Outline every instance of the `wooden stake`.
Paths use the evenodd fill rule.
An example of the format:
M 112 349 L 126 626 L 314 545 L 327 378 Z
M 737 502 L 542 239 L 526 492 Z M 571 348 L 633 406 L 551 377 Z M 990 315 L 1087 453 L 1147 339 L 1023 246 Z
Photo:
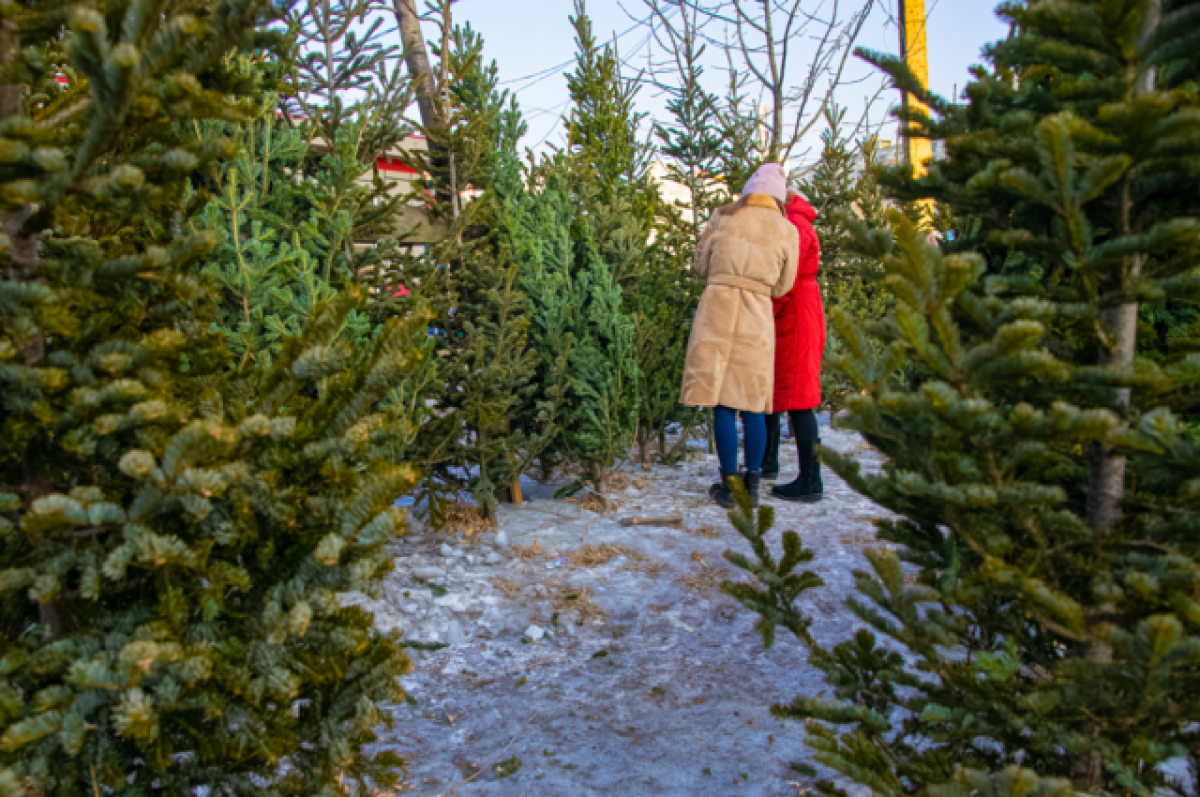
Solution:
M 512 480 L 510 487 L 511 500 L 514 505 L 519 505 L 523 504 L 523 496 L 520 483 L 519 476 Z M 508 459 L 510 465 L 514 463 L 515 459 L 513 453 L 509 450 Z
M 625 527 L 640 526 L 669 526 L 682 525 L 683 521 L 682 515 L 678 514 L 670 516 L 650 517 L 636 517 L 624 518 L 619 521 L 621 526 Z

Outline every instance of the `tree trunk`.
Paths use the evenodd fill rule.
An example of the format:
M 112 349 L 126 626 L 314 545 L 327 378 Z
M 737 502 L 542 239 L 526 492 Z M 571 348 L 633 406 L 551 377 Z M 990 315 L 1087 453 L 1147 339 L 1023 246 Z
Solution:
M 416 0 L 393 0 L 393 6 L 401 36 L 408 71 L 416 82 L 415 86 L 418 108 L 424 126 L 429 130 L 439 127 L 440 115 L 437 103 L 437 89 L 430 65 L 424 37 L 421 29 L 419 15 L 416 8 Z
M 1124 497 L 1126 464 L 1124 457 L 1116 454 L 1109 446 L 1097 442 L 1093 449 L 1089 478 L 1086 516 L 1087 524 L 1101 536 L 1112 528 L 1120 516 L 1120 504 Z M 1109 345 L 1102 345 L 1099 360 L 1100 365 L 1129 366 L 1135 361 L 1137 342 L 1138 303 L 1132 302 L 1102 312 L 1101 322 L 1109 338 Z M 1135 230 L 1132 202 L 1132 188 L 1127 175 L 1122 187 L 1121 204 L 1121 235 L 1131 235 Z M 1122 267 L 1120 289 L 1128 294 L 1141 274 L 1144 256 L 1132 256 Z M 1148 10 L 1143 29 L 1143 39 L 1152 35 L 1161 20 L 1162 0 L 1148 0 Z M 1135 76 L 1134 94 L 1144 95 L 1154 91 L 1156 69 L 1150 68 Z M 1131 405 L 1131 388 L 1120 388 L 1115 391 L 1114 402 L 1116 409 L 1120 410 Z
M 1088 485 L 1086 519 L 1089 526 L 1100 535 L 1107 533 L 1120 518 L 1120 505 L 1124 495 L 1126 464 L 1124 456 L 1117 454 L 1106 444 L 1098 442 L 1093 445 Z M 1138 314 L 1138 304 L 1126 304 L 1102 312 L 1102 323 L 1115 344 L 1110 348 L 1102 346 L 1098 364 L 1122 366 L 1131 364 L 1135 358 Z M 1114 402 L 1118 410 L 1131 404 L 1131 389 L 1120 388 L 1115 391 Z M 1140 272 L 1140 262 L 1134 262 L 1129 268 L 1129 276 L 1134 279 Z
M 588 471 L 592 481 L 593 491 L 601 496 L 602 498 L 607 499 L 607 493 L 608 471 L 598 462 L 593 461 L 587 463 Z
M 1093 445 L 1087 492 L 1086 521 L 1093 532 L 1093 556 L 1102 557 L 1107 535 L 1120 518 L 1126 483 L 1126 459 L 1106 444 L 1099 442 Z M 1103 311 L 1100 321 L 1108 338 L 1108 345 L 1102 344 L 1098 360 L 1100 365 L 1129 366 L 1135 361 L 1139 307 L 1135 301 Z M 1103 755 L 1097 746 L 1081 755 L 1075 764 L 1076 774 L 1084 791 L 1089 794 L 1098 794 L 1107 787 Z M 1120 234 L 1131 235 L 1137 226 L 1133 218 L 1132 187 L 1127 174 L 1121 189 Z M 1144 267 L 1144 256 L 1131 256 L 1122 266 L 1119 288 L 1128 296 Z M 1093 637 L 1087 641 L 1085 655 L 1094 664 L 1109 664 L 1114 660 L 1111 645 Z M 1147 0 L 1148 11 L 1143 30 L 1143 39 L 1151 36 L 1161 20 L 1162 0 Z M 1144 95 L 1154 91 L 1156 72 L 1151 67 L 1136 78 L 1134 94 Z M 1132 397 L 1131 388 L 1117 388 L 1114 397 L 1114 408 L 1120 411 L 1130 406 Z
M 457 217 L 457 195 L 440 181 L 447 178 L 450 162 L 442 135 L 445 117 L 440 98 L 438 83 L 433 74 L 415 0 L 392 0 L 409 74 L 413 77 L 418 108 L 422 124 L 427 134 L 429 161 L 435 172 L 435 193 L 440 200 L 451 204 L 453 216 Z

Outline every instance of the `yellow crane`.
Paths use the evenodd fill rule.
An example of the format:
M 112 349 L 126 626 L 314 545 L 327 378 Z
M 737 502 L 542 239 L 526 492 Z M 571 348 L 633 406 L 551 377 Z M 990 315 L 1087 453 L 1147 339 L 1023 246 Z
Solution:
M 929 71 L 926 32 L 926 15 L 925 0 L 897 0 L 900 32 L 901 55 L 922 86 L 927 88 L 929 84 Z M 912 166 L 915 177 L 926 173 L 925 163 L 932 157 L 931 141 L 905 136 L 904 141 L 904 154 L 906 162 Z M 904 100 L 905 107 L 911 109 L 925 107 L 914 97 L 906 93 Z

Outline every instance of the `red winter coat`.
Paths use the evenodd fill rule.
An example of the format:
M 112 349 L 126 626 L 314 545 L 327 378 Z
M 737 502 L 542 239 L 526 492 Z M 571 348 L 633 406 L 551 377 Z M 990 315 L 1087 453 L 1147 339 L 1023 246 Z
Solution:
M 800 241 L 800 255 L 796 283 L 789 293 L 773 301 L 776 332 L 775 372 L 772 413 L 815 408 L 821 403 L 820 382 L 821 365 L 826 341 L 826 323 L 820 289 L 816 281 L 820 257 L 819 241 L 812 225 L 816 212 L 806 200 L 796 195 L 787 208 L 787 218 L 797 229 Z

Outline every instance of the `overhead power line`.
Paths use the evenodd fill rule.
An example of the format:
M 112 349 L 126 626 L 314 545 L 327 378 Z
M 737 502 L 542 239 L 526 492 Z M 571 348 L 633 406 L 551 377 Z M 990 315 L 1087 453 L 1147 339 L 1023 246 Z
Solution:
M 500 81 L 498 85 L 507 85 L 532 80 L 533 82 L 514 90 L 518 93 L 532 87 L 547 78 L 563 71 L 576 62 L 573 56 L 571 59 L 531 74 L 516 78 Z M 615 38 L 619 40 L 648 23 L 652 17 L 648 16 L 642 20 L 638 20 L 628 28 L 617 34 Z M 635 48 L 635 53 L 640 50 L 644 44 Z

